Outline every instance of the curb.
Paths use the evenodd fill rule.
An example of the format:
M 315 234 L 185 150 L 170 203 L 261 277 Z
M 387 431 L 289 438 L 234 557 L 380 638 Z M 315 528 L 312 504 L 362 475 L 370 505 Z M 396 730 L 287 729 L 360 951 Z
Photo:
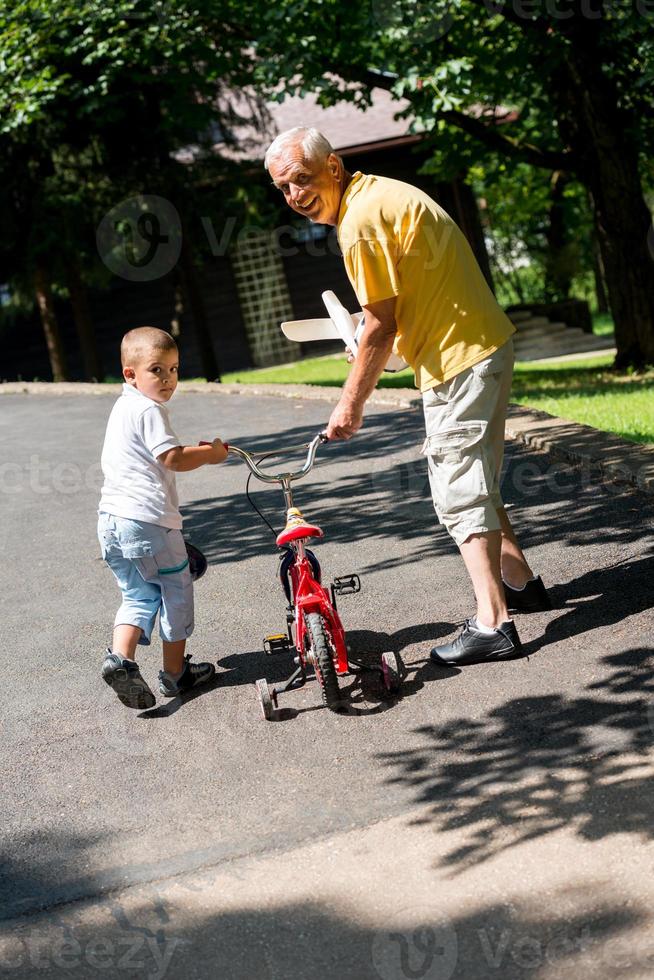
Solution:
M 178 385 L 177 391 L 181 394 L 199 394 L 237 395 L 295 398 L 336 402 L 343 389 L 339 387 L 295 384 L 227 384 L 211 382 L 194 383 L 181 381 Z M 0 382 L 0 394 L 54 395 L 58 396 L 74 394 L 79 395 L 120 395 L 122 383 L 106 384 L 75 382 Z M 406 408 L 421 402 L 421 396 L 416 389 L 409 388 L 385 389 L 376 389 L 368 400 L 369 405 L 391 405 Z
M 562 459 L 582 468 L 600 473 L 609 481 L 628 484 L 649 494 L 654 494 L 654 445 L 639 445 L 598 429 L 549 415 L 545 412 L 511 404 L 508 413 L 506 427 L 507 436 L 529 447 L 547 452 L 552 458 Z
M 580 467 L 600 473 L 608 480 L 629 485 L 649 494 L 654 494 L 654 446 L 632 443 L 610 433 L 553 416 L 541 411 L 511 404 L 509 408 L 506 427 L 507 437 Z M 254 385 L 180 382 L 178 389 L 181 393 L 277 397 L 325 401 L 335 404 L 342 391 L 341 387 L 266 384 Z M 92 395 L 107 394 L 118 395 L 122 384 L 102 384 L 66 382 L 5 382 L 0 385 L 0 394 L 48 394 L 52 395 L 83 394 Z M 421 404 L 421 394 L 415 389 L 376 389 L 368 401 L 371 405 L 389 405 L 405 409 Z

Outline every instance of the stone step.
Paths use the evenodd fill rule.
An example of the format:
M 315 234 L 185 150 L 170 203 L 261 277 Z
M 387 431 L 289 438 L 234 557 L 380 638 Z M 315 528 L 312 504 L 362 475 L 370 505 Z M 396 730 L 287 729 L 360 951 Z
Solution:
M 576 342 L 573 340 L 549 345 L 545 344 L 529 345 L 515 349 L 516 359 L 525 361 L 546 358 L 554 358 L 575 353 L 592 353 L 598 351 L 611 349 L 613 345 L 610 338 L 593 338 L 582 331 L 583 337 L 589 339 L 581 339 Z
M 572 343 L 581 344 L 587 346 L 593 346 L 605 344 L 607 346 L 613 346 L 613 338 L 598 337 L 578 329 L 568 328 L 551 335 L 546 334 L 523 338 L 514 335 L 514 342 L 515 346 L 536 346 L 539 344 L 546 346 L 555 346 L 561 344 L 568 344 Z
M 578 328 L 569 328 L 562 324 L 552 325 L 554 329 L 546 328 L 539 328 L 526 334 L 518 333 L 514 335 L 514 343 L 521 344 L 528 344 L 532 345 L 541 342 L 547 343 L 562 340 L 570 341 L 574 339 L 577 342 L 582 341 L 587 338 L 592 340 L 594 335 L 588 334 Z
M 604 342 L 607 338 L 597 336 L 586 332 L 578 328 L 565 328 L 548 335 L 547 331 L 531 335 L 523 336 L 519 334 L 514 334 L 514 343 L 523 344 L 527 343 L 532 344 L 540 341 L 565 342 L 588 343 L 594 343 L 595 341 Z M 607 340 L 613 341 L 612 337 Z
M 552 321 L 545 316 L 534 315 L 528 310 L 519 310 L 507 314 L 516 327 L 516 332 L 513 337 L 516 358 L 520 360 L 533 360 L 545 358 L 554 358 L 574 353 L 590 353 L 597 351 L 610 349 L 614 344 L 613 337 L 599 337 L 587 333 L 578 327 L 568 327 L 564 322 Z
M 546 325 L 538 325 L 519 328 L 514 336 L 514 340 L 530 339 L 538 337 L 551 337 L 566 332 L 568 329 L 564 323 L 549 323 Z
M 546 326 L 552 322 L 547 317 L 541 316 L 531 316 L 527 319 L 518 321 L 514 323 L 520 333 L 523 329 L 526 329 L 537 326 Z

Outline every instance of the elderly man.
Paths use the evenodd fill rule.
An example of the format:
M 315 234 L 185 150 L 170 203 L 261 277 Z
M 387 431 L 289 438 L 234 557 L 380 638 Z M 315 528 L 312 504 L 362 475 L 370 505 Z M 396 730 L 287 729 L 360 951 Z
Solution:
M 350 175 L 324 136 L 314 129 L 297 127 L 279 135 L 269 147 L 264 164 L 292 210 L 314 222 L 336 226 L 346 270 L 365 315 L 365 326 L 354 364 L 326 429 L 330 438 L 349 439 L 362 425 L 364 404 L 373 391 L 392 350 L 412 365 L 423 400 L 427 438 L 422 451 L 427 457 L 435 511 L 459 548 L 475 590 L 477 611 L 454 640 L 431 650 L 436 663 L 463 664 L 510 658 L 521 652 L 520 640 L 509 610 L 529 612 L 552 608 L 542 580 L 533 576 L 503 507 L 499 486 L 504 443 L 504 429 L 513 365 L 513 326 L 500 308 L 483 277 L 465 237 L 449 216 L 426 194 L 409 184 L 359 172 Z

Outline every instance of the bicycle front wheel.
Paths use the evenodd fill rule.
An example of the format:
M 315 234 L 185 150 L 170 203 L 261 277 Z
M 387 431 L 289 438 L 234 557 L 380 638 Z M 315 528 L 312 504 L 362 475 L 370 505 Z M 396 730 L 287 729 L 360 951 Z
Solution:
M 333 646 L 323 616 L 318 613 L 308 613 L 305 619 L 315 671 L 321 688 L 322 700 L 326 707 L 333 711 L 338 711 L 342 706 L 340 693 L 334 661 Z

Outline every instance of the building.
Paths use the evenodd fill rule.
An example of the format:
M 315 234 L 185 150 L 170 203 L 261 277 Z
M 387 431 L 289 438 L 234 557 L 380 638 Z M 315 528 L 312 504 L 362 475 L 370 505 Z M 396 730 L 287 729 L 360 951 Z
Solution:
M 278 206 L 279 221 L 275 228 L 252 228 L 231 237 L 212 227 L 209 214 L 202 225 L 222 242 L 196 278 L 192 297 L 183 265 L 151 281 L 133 282 L 115 275 L 108 290 L 88 292 L 89 313 L 106 375 L 119 377 L 118 344 L 123 333 L 135 325 L 150 324 L 170 330 L 179 337 L 185 377 L 203 376 L 202 335 L 212 347 L 220 372 L 274 364 L 296 359 L 306 352 L 284 338 L 279 328 L 280 321 L 325 315 L 320 293 L 331 288 L 352 311 L 358 307 L 345 273 L 334 230 L 313 224 L 288 210 L 262 168 L 265 150 L 276 134 L 296 125 L 315 126 L 325 134 L 351 171 L 361 170 L 405 180 L 422 187 L 452 215 L 467 236 L 489 281 L 490 273 L 477 207 L 470 187 L 462 180 L 443 183 L 417 173 L 430 155 L 425 137 L 411 132 L 409 119 L 398 117 L 407 106 L 377 88 L 371 106 L 364 112 L 348 101 L 323 109 L 314 96 L 287 98 L 283 103 L 267 105 L 265 126 L 240 127 L 235 148 L 229 148 L 218 138 L 215 149 L 241 164 L 249 180 L 261 180 Z M 4 329 L 0 379 L 51 377 L 47 352 L 37 313 Z M 85 377 L 70 304 L 59 299 L 56 310 L 72 379 Z

